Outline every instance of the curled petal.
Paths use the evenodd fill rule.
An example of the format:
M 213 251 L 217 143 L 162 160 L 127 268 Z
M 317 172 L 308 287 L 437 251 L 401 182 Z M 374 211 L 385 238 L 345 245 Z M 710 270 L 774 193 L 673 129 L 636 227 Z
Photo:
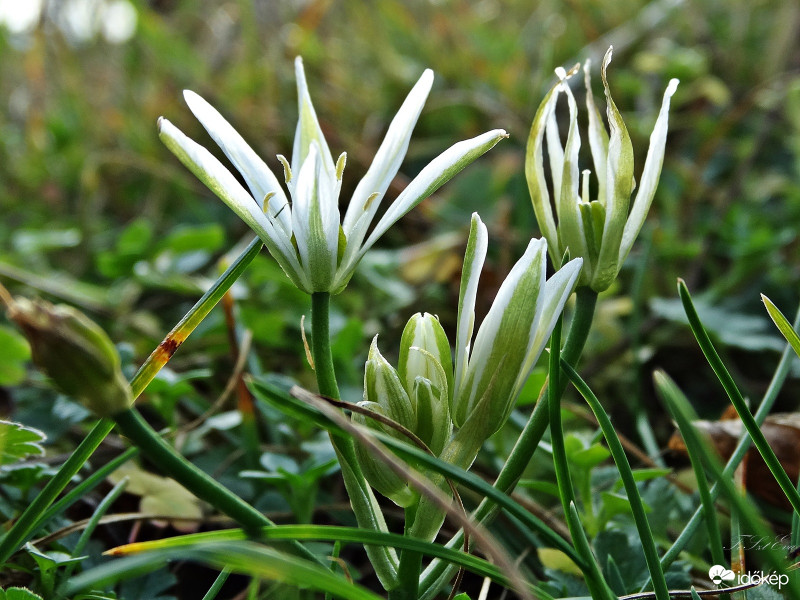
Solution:
M 460 389 L 466 373 L 470 356 L 470 349 L 474 327 L 475 315 L 475 308 L 479 279 L 486 256 L 488 245 L 488 235 L 487 230 L 477 213 L 472 213 L 471 226 L 462 270 L 459 299 L 457 333 L 455 350 L 454 385 L 454 390 Z M 451 404 L 453 400 L 454 391 L 451 395 Z M 451 405 L 451 413 L 455 412 Z

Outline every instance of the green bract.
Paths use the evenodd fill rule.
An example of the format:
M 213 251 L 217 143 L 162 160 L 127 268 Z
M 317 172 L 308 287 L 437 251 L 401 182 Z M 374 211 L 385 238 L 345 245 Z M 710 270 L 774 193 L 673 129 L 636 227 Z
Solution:
M 653 198 L 662 167 L 667 132 L 669 104 L 679 82 L 672 78 L 666 89 L 659 115 L 652 133 L 639 188 L 630 211 L 630 197 L 634 187 L 633 149 L 625 124 L 610 94 L 606 73 L 613 52 L 610 47 L 604 58 L 601 72 L 608 107 L 607 111 L 610 134 L 605 129 L 592 95 L 588 60 L 584 66 L 587 108 L 589 123 L 588 136 L 597 182 L 597 197 L 592 201 L 589 189 L 590 171 L 584 169 L 582 183 L 579 171 L 578 158 L 581 141 L 577 121 L 577 104 L 566 81 L 579 70 L 577 65 L 567 73 L 561 67 L 555 71 L 560 80 L 549 92 L 538 109 L 529 135 L 526 157 L 526 175 L 537 220 L 544 236 L 548 241 L 551 259 L 557 266 L 566 251 L 585 260 L 579 285 L 588 285 L 597 292 L 607 289 L 615 279 L 641 228 Z M 555 114 L 558 97 L 562 91 L 566 94 L 569 107 L 569 127 L 565 146 L 562 145 Z M 555 211 L 554 217 L 544 170 L 543 147 L 546 143 Z
M 302 62 L 298 57 L 296 64 L 299 112 L 291 164 L 281 155 L 288 196 L 265 163 L 223 117 L 201 97 L 190 91 L 184 91 L 185 100 L 194 114 L 244 178 L 250 192 L 209 152 L 189 138 L 163 117 L 159 119 L 159 135 L 170 150 L 202 181 L 240 216 L 259 236 L 294 284 L 304 291 L 338 293 L 344 289 L 363 255 L 389 227 L 463 168 L 508 135 L 502 130 L 494 130 L 454 145 L 429 163 L 394 201 L 368 235 L 370 227 L 388 187 L 398 171 L 408 146 L 411 134 L 432 85 L 433 73 L 427 69 L 411 91 L 390 125 L 385 138 L 365 175 L 356 187 L 341 225 L 338 202 L 346 156 L 342 154 L 335 163 L 321 129 L 308 92 Z

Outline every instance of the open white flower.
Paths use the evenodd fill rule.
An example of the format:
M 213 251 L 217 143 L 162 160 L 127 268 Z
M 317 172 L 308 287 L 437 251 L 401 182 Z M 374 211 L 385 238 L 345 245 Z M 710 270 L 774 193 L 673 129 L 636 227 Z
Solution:
M 412 132 L 432 85 L 433 73 L 427 69 L 411 91 L 393 120 L 371 165 L 355 189 L 341 225 L 338 199 L 346 157 L 344 153 L 334 162 L 309 96 L 302 61 L 298 56 L 295 63 L 298 92 L 299 113 L 291 164 L 280 155 L 289 196 L 266 164 L 223 117 L 197 94 L 185 90 L 184 97 L 191 110 L 245 180 L 250 192 L 207 150 L 189 138 L 162 116 L 159 120 L 159 135 L 168 148 L 202 181 L 240 216 L 259 236 L 294 284 L 308 293 L 321 292 L 338 293 L 344 289 L 362 256 L 388 228 L 472 161 L 491 148 L 507 134 L 502 130 L 494 130 L 454 145 L 429 163 L 394 201 L 367 236 L 380 204 L 406 153 Z
M 590 171 L 584 170 L 581 182 L 578 161 L 581 139 L 577 121 L 578 106 L 566 80 L 578 71 L 578 64 L 567 73 L 562 67 L 556 70 L 559 81 L 542 101 L 533 122 L 528 141 L 526 159 L 526 175 L 536 217 L 543 235 L 547 240 L 552 261 L 557 266 L 567 249 L 572 257 L 581 256 L 585 262 L 579 285 L 587 285 L 597 292 L 607 289 L 615 279 L 639 232 L 652 202 L 662 167 L 666 140 L 670 100 L 677 88 L 678 80 L 673 78 L 667 86 L 651 137 L 638 191 L 631 207 L 630 195 L 635 187 L 633 149 L 625 124 L 611 96 L 605 74 L 613 52 L 610 47 L 603 61 L 601 73 L 605 92 L 610 133 L 606 131 L 594 102 L 590 80 L 590 61 L 584 64 L 587 108 L 589 122 L 588 137 L 597 183 L 595 200 L 590 193 Z M 569 126 L 566 144 L 562 145 L 554 111 L 561 92 L 567 96 L 569 111 Z M 548 153 L 555 213 L 554 217 L 544 169 L 543 147 Z

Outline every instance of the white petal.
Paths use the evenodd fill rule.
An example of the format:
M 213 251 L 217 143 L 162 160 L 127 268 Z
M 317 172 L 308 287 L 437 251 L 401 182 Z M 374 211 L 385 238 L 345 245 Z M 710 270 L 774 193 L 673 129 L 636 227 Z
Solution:
M 160 118 L 158 124 L 160 138 L 184 165 L 188 168 L 258 234 L 273 256 L 296 285 L 306 290 L 309 283 L 302 270 L 290 242 L 283 233 L 275 228 L 252 197 L 220 162 L 204 148 L 186 136 L 166 119 Z
M 335 176 L 335 166 L 331 153 L 320 126 L 309 94 L 301 57 L 297 57 L 295 61 L 295 69 L 297 82 L 298 104 L 298 120 L 294 142 L 291 168 L 293 172 L 298 172 L 304 162 L 310 150 L 311 142 L 316 141 L 319 146 L 322 166 L 328 174 Z
M 668 125 L 668 116 L 671 98 L 675 92 L 679 83 L 677 79 L 672 79 L 665 91 L 660 112 L 650 139 L 650 143 L 638 191 L 629 217 L 625 225 L 619 256 L 620 264 L 626 258 L 642 226 L 651 205 L 661 172 L 663 161 Z
M 532 239 L 529 244 L 526 251 L 513 267 L 499 289 L 490 309 L 483 321 L 475 338 L 474 348 L 469 359 L 469 379 L 473 389 L 469 391 L 462 390 L 461 394 L 468 393 L 472 405 L 467 408 L 465 414 L 469 415 L 475 407 L 481 396 L 477 389 L 484 377 L 484 371 L 498 355 L 498 345 L 506 344 L 506 340 L 496 338 L 513 300 L 515 310 L 519 311 L 522 307 L 521 302 L 529 306 L 530 310 L 522 310 L 522 320 L 528 320 L 530 324 L 528 338 L 532 337 L 535 331 L 535 326 L 546 275 L 546 241 L 542 239 Z M 536 298 L 522 297 L 518 289 L 521 281 L 531 270 L 536 273 L 534 281 L 538 280 L 538 294 Z M 525 356 L 514 355 L 517 348 L 506 348 L 512 355 L 503 360 L 516 361 L 524 365 Z M 512 403 L 514 398 L 508 398 Z M 502 381 L 497 384 L 503 386 Z
M 576 258 L 566 264 L 547 280 L 544 290 L 537 305 L 537 318 L 532 333 L 530 345 L 526 353 L 526 359 L 514 388 L 514 397 L 519 392 L 535 366 L 551 334 L 556 322 L 562 311 L 578 280 L 583 262 L 582 258 Z
M 191 111 L 241 174 L 245 180 L 253 196 L 261 206 L 265 197 L 270 194 L 274 194 L 270 204 L 270 215 L 278 221 L 287 236 L 291 236 L 290 221 L 290 210 L 287 206 L 286 196 L 277 179 L 268 167 L 224 117 L 202 98 L 192 91 L 184 90 L 184 98 Z
M 602 65 L 601 73 L 607 104 L 607 115 L 610 132 L 607 160 L 605 218 L 599 255 L 596 264 L 591 266 L 592 276 L 591 285 L 596 291 L 606 289 L 616 277 L 619 270 L 619 251 L 625 225 L 628 217 L 634 170 L 633 163 L 634 159 L 631 141 L 624 121 L 612 98 L 608 84 L 607 68 L 611 60 L 612 48 L 608 49 Z
M 546 120 L 545 136 L 547 148 L 548 157 L 553 185 L 554 199 L 554 205 L 558 208 L 562 187 L 562 179 L 564 164 L 564 151 L 555 114 L 556 102 L 554 102 Z M 567 83 L 563 83 L 558 85 L 559 90 L 568 89 Z M 557 90 L 554 95 L 556 98 L 559 92 Z
M 471 344 L 475 318 L 475 308 L 479 279 L 486 256 L 488 245 L 488 236 L 487 229 L 476 212 L 472 214 L 471 226 L 462 270 L 459 299 L 457 334 L 455 347 L 454 386 L 454 393 L 450 395 L 456 398 L 465 375 L 469 361 Z
M 504 130 L 497 129 L 488 132 L 474 138 L 456 143 L 428 164 L 408 185 L 389 207 L 358 253 L 358 259 L 398 220 L 439 188 L 465 167 L 494 146 L 502 139 L 509 136 Z
M 584 80 L 586 91 L 586 104 L 589 121 L 588 136 L 595 172 L 598 182 L 597 200 L 604 205 L 606 200 L 606 167 L 608 148 L 608 134 L 604 126 L 599 112 L 596 106 L 591 86 L 591 61 L 587 59 L 584 65 Z
M 397 173 L 408 148 L 410 138 L 433 83 L 433 71 L 426 69 L 407 97 L 391 123 L 385 137 L 368 170 L 357 186 L 351 199 L 342 225 L 349 244 L 359 247 L 387 189 Z M 366 209 L 367 200 L 377 191 L 378 196 L 372 199 Z M 365 220 L 360 217 L 366 212 L 369 216 Z
M 561 181 L 561 191 L 557 199 L 556 209 L 559 222 L 560 238 L 565 250 L 569 250 L 571 256 L 581 256 L 587 261 L 590 257 L 579 207 L 579 193 L 580 175 L 578 162 L 581 139 L 577 119 L 577 105 L 571 89 L 565 84 L 565 90 L 569 107 L 570 123 L 565 150 L 564 165 Z M 556 264 L 560 264 L 561 256 Z M 591 267 L 587 263 L 587 269 Z

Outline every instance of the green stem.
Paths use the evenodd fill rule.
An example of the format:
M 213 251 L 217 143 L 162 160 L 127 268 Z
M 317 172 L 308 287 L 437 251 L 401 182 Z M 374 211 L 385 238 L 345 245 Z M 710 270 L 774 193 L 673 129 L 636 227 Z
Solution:
M 40 528 L 52 518 L 65 510 L 75 502 L 83 498 L 90 492 L 107 479 L 106 478 L 123 464 L 138 455 L 139 451 L 136 447 L 131 447 L 89 475 L 82 482 L 78 484 L 45 511 L 36 523 L 36 529 Z
M 523 473 L 549 424 L 549 402 L 538 402 L 495 482 L 494 487 L 504 493 L 510 493 L 515 487 Z M 597 301 L 598 294 L 586 286 L 576 290 L 576 305 L 567 340 L 561 354 L 562 359 L 572 366 L 577 364 L 591 328 Z M 429 598 L 449 576 L 445 576 L 448 566 L 440 562 L 435 562 L 425 571 L 421 582 L 422 598 Z M 473 514 L 473 518 L 480 523 L 485 524 L 493 518 L 499 509 L 491 500 L 484 499 Z M 463 532 L 459 532 L 448 542 L 447 547 L 457 547 L 463 543 Z M 567 384 L 566 378 L 559 387 L 559 399 Z
M 419 578 L 421 567 L 422 555 L 418 552 L 407 549 L 401 550 L 398 572 L 399 586 L 389 592 L 388 600 L 417 600 L 418 596 Z M 413 505 L 405 510 L 405 528 L 404 535 L 408 536 L 415 520 L 417 510 L 417 506 Z
M 330 343 L 329 318 L 330 296 L 329 292 L 314 292 L 312 296 L 312 353 L 317 382 L 320 394 L 335 399 L 341 399 L 336 378 Z
M 0 543 L 0 565 L 4 564 L 33 534 L 40 516 L 51 504 L 76 474 L 114 427 L 113 421 L 106 419 L 99 421 L 60 468 L 56 474 L 47 484 L 20 516 L 14 525 Z
M 372 491 L 362 472 L 356 457 L 354 443 L 351 438 L 338 438 L 331 435 L 330 438 L 340 464 L 345 485 L 358 526 L 375 531 L 388 531 L 383 515 Z M 330 296 L 329 292 L 314 292 L 312 296 L 312 354 L 314 361 L 314 367 L 320 394 L 335 399 L 340 399 L 330 344 L 329 318 Z M 397 586 L 397 557 L 392 548 L 367 546 L 366 551 L 377 576 L 385 589 L 391 589 Z
M 253 536 L 257 537 L 261 528 L 274 525 L 272 521 L 226 488 L 213 478 L 179 454 L 157 434 L 133 407 L 113 416 L 122 433 L 127 437 L 152 461 L 164 472 L 199 498 L 207 502 L 234 520 Z M 297 555 L 317 562 L 321 562 L 317 557 L 297 542 L 289 544 Z
M 574 546 L 587 566 L 583 572 L 586 584 L 593 598 L 609 597 L 608 588 L 586 538 L 576 507 L 575 493 L 566 450 L 561 415 L 561 398 L 563 390 L 561 373 L 560 354 L 562 318 L 559 318 L 552 333 L 550 344 L 549 371 L 549 383 L 547 399 L 550 424 L 551 444 L 559 496 Z M 584 498 L 584 503 L 590 506 L 592 501 L 591 493 Z M 568 378 L 563 378 L 565 383 Z

